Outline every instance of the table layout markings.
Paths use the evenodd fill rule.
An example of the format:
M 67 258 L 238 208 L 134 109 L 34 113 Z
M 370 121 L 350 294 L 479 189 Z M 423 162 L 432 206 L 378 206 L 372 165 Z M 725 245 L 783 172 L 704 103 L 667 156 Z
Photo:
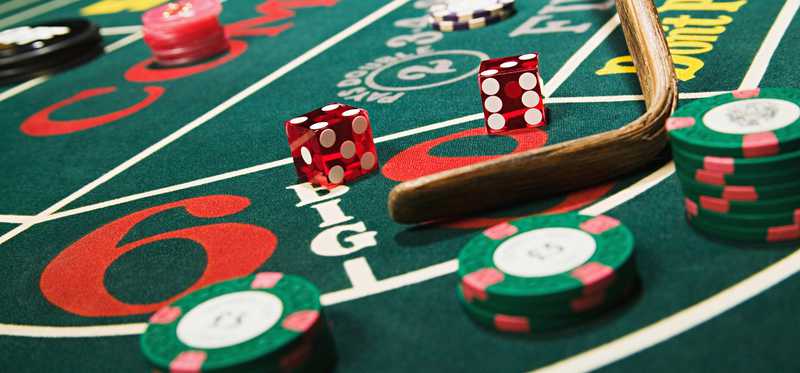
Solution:
M 39 2 L 39 0 L 12 0 L 4 4 L 0 5 L 0 14 L 4 14 L 23 7 L 34 4 Z
M 748 70 L 739 88 L 740 90 L 757 88 L 764 76 L 773 56 L 792 21 L 800 8 L 800 0 L 787 0 L 767 34 Z
M 634 354 L 689 330 L 713 318 L 754 297 L 785 280 L 800 270 L 800 247 L 790 255 L 756 273 L 744 280 L 694 305 L 627 335 L 551 365 L 532 371 L 542 373 L 584 372 L 595 370 Z
M 148 147 L 131 158 L 120 164 L 84 186 L 37 214 L 37 218 L 42 218 L 55 212 L 84 195 L 168 145 L 194 129 L 214 118 L 220 114 L 286 74 L 364 28 L 405 4 L 411 0 L 393 0 L 372 13 L 359 20 L 340 32 L 327 39 L 261 79 L 187 124 L 171 134 Z M 25 223 L 0 236 L 0 245 L 31 227 L 33 224 Z
M 110 337 L 132 335 L 137 335 L 143 333 L 147 326 L 147 323 L 128 323 L 126 324 L 87 326 L 40 326 L 5 324 L 0 324 L 0 335 L 20 337 L 43 338 L 61 338 Z
M 161 149 L 190 131 L 206 122 L 264 87 L 345 39 L 405 4 L 410 0 L 394 0 L 308 51 L 249 87 L 183 127 L 100 177 L 44 211 L 38 215 L 49 215 L 77 199 Z M 550 92 L 555 91 L 577 68 L 613 31 L 619 24 L 619 17 L 615 15 L 583 44 L 565 63 L 554 76 L 553 80 L 545 84 L 545 91 Z M 5 242 L 4 237 L 0 235 L 0 244 Z
M 139 25 L 133 25 L 131 26 L 125 26 L 103 27 L 100 30 L 100 34 L 104 36 L 125 35 L 135 33 L 140 31 L 142 27 Z
M 451 259 L 446 261 L 394 276 L 375 281 L 374 286 L 336 290 L 322 295 L 321 302 L 325 307 L 417 284 L 455 273 L 458 268 L 458 259 Z M 86 326 L 82 327 L 72 326 L 67 327 L 6 324 L 0 324 L 0 335 L 61 338 L 80 337 L 95 337 L 118 336 L 140 334 L 144 329 L 146 323 L 130 323 L 107 326 Z M 643 178 L 633 185 L 606 198 L 614 201 L 614 203 L 604 203 L 602 201 L 579 212 L 585 214 L 589 212 L 599 215 L 634 198 L 657 184 L 652 182 L 652 178 L 659 178 L 673 166 L 671 163 Z M 97 331 L 99 335 L 91 335 L 83 330 L 85 328 Z
M 35 216 L 29 215 L 12 215 L 0 214 L 0 223 L 14 223 L 18 224 L 22 223 L 31 222 L 35 220 Z
M 38 217 L 30 217 L 37 223 L 46 222 L 131 202 L 138 200 L 192 188 L 268 170 L 279 167 L 292 164 L 292 158 L 281 159 L 219 174 L 148 191 L 129 195 L 57 212 L 50 215 Z M 474 114 L 435 123 L 379 137 L 374 140 L 376 144 L 453 126 L 469 122 L 483 119 L 483 113 Z M 582 97 L 562 97 L 545 99 L 545 103 L 554 104 L 587 103 L 597 103 L 631 101 L 643 101 L 643 96 L 625 95 L 623 96 L 592 96 L 588 98 Z M 685 93 L 680 95 L 680 99 L 692 99 L 715 96 L 727 91 L 714 91 L 712 92 L 705 92 Z
M 669 339 L 711 319 L 755 296 L 800 271 L 800 248 L 787 257 L 729 288 L 693 306 L 618 339 L 555 363 L 536 372 L 557 372 L 572 371 L 581 372 L 597 369 L 646 349 Z M 800 7 L 800 0 L 787 0 L 766 37 L 762 47 L 757 54 L 768 65 L 776 48 L 785 34 L 785 30 Z M 751 65 L 741 85 L 759 87 L 768 66 L 756 67 L 756 74 Z M 672 166 L 674 174 L 674 163 L 670 162 Z M 768 46 L 765 50 L 764 45 Z
M 126 161 L 101 176 L 45 210 L 37 214 L 36 220 L 45 220 L 50 215 L 151 155 L 217 115 L 312 58 L 408 2 L 410 0 L 396 0 L 391 2 L 310 50 L 216 107 L 209 112 L 189 123 L 180 129 Z M 553 80 L 544 85 L 545 91 L 550 90 L 555 91 L 577 68 L 613 31 L 619 24 L 619 18 L 616 14 L 594 34 L 570 57 L 554 76 Z M 0 237 L 0 245 L 29 228 L 29 224 L 23 224 L 8 232 Z M 481 114 L 479 113 L 462 118 L 473 117 Z
M 364 257 L 360 257 L 353 259 L 344 261 L 343 265 L 346 274 L 350 281 L 353 288 L 368 288 L 374 286 L 377 282 L 376 277 L 375 277 L 370 265 Z
M 4 29 L 11 25 L 25 21 L 38 16 L 63 7 L 79 1 L 80 0 L 54 0 L 29 9 L 5 18 L 0 19 L 0 29 Z
M 48 80 L 48 76 L 39 76 L 41 77 L 34 78 L 25 82 L 10 88 L 0 93 L 0 102 L 15 96 L 32 88 Z
M 105 53 L 111 53 L 133 43 L 137 41 L 143 37 L 143 32 L 137 31 L 133 33 L 104 47 Z
M 620 24 L 619 16 L 616 14 L 598 29 L 596 33 L 591 36 L 587 42 L 582 45 L 543 86 L 542 95 L 546 97 L 551 96 L 599 46 L 615 31 Z
M 659 343 L 711 319 L 779 283 L 800 270 L 800 249 L 748 278 L 693 306 L 678 312 L 653 324 L 603 345 L 567 359 L 545 369 L 560 367 L 569 371 L 580 371 L 599 368 Z M 800 6 L 800 0 L 787 0 L 777 19 L 781 19 L 791 3 L 794 8 L 776 40 L 768 41 L 779 23 L 775 21 L 742 82 L 742 87 L 749 87 L 754 81 L 757 86 L 765 74 L 768 64 L 789 24 Z M 674 165 L 670 162 L 659 170 L 640 180 L 635 184 L 583 210 L 582 213 L 594 212 L 594 210 L 607 210 L 624 203 L 661 182 L 674 172 Z M 112 333 L 143 331 L 146 324 L 142 323 L 80 327 L 58 327 L 34 326 L 41 337 L 49 337 L 68 329 L 76 337 L 99 336 L 92 333 L 111 333 L 109 335 L 125 335 Z M 407 281 L 422 279 L 409 285 L 453 273 L 455 269 L 449 268 L 455 260 L 449 261 L 376 282 L 384 282 L 414 273 L 416 275 L 403 279 Z M 334 304 L 378 293 L 360 293 L 354 284 L 353 289 L 347 289 L 325 294 L 328 304 Z M 15 331 L 30 336 L 27 326 L 20 325 L 0 324 L 0 335 L 4 330 Z M 616 97 L 623 101 L 641 100 L 640 96 L 608 96 L 605 98 Z M 406 286 L 402 284 L 393 288 L 377 291 L 382 292 Z M 288 158 L 269 163 L 286 163 Z M 583 354 L 600 354 L 581 359 Z M 263 168 L 262 164 L 245 169 Z M 243 171 L 239 170 L 221 174 L 226 175 Z M 764 60 L 762 66 L 756 63 L 760 59 Z M 392 286 L 404 281 L 394 280 Z M 39 221 L 52 220 L 45 216 Z M 681 332 L 674 326 L 685 327 Z M 717 313 L 713 315 L 708 315 L 709 310 Z M 351 299 L 354 294 L 362 295 Z M 251 171 L 234 177 L 258 171 Z M 675 325 L 664 326 L 663 323 Z M 707 309 L 694 310 L 703 307 Z M 559 83 L 553 90 L 558 89 Z
M 278 167 L 292 164 L 292 158 L 281 159 L 194 180 L 112 199 L 105 201 L 61 211 L 45 216 L 19 215 L 7 215 L 11 216 L 23 216 L 27 222 L 40 223 L 68 217 L 143 199 L 209 184 L 272 169 Z M 482 119 L 483 113 L 478 113 L 423 126 L 375 138 L 375 144 L 389 141 Z M 598 103 L 634 101 L 640 101 L 644 98 L 640 95 L 620 95 L 615 96 L 561 97 L 544 99 L 547 104 Z M 709 97 L 725 93 L 728 91 L 714 91 L 710 92 L 680 93 L 680 99 L 693 99 Z M 0 222 L 20 223 L 15 217 L 13 221 L 5 221 L 0 214 Z

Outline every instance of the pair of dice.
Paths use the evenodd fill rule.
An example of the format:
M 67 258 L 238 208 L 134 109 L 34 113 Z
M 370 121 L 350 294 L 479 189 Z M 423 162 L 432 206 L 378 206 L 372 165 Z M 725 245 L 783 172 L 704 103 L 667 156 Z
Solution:
M 368 113 L 362 109 L 339 103 L 333 103 L 285 122 L 285 128 L 297 173 L 300 178 L 315 184 L 330 187 L 352 181 L 377 168 L 378 162 Z M 536 52 L 522 55 L 486 60 L 480 64 L 478 79 L 484 112 L 486 129 L 489 134 L 501 133 L 522 128 L 537 128 L 546 125 L 546 114 L 542 96 L 542 83 L 539 71 L 539 58 Z
M 344 104 L 333 103 L 287 121 L 284 125 L 298 177 L 314 184 L 331 187 L 352 181 L 377 168 L 378 161 L 369 118 L 367 111 Z

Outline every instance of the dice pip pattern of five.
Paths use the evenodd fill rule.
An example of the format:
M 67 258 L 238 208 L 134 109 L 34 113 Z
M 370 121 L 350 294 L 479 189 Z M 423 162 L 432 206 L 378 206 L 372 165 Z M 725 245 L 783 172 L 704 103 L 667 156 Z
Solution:
M 285 128 L 296 170 L 299 178 L 312 183 L 329 187 L 350 182 L 376 169 L 378 162 L 368 114 L 366 110 L 339 103 L 333 103 L 285 122 Z
M 500 133 L 522 128 L 534 128 L 546 125 L 546 115 L 541 92 L 542 87 L 539 69 L 539 60 L 537 52 L 518 56 L 504 57 L 482 61 L 479 68 L 478 81 L 483 107 L 486 129 L 489 134 Z

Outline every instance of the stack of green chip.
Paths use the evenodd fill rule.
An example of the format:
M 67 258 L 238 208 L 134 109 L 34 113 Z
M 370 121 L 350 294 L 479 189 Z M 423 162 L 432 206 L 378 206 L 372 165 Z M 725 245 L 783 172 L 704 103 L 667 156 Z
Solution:
M 634 256 L 634 239 L 632 233 L 616 219 L 602 215 L 593 217 L 569 213 L 558 215 L 534 216 L 498 225 L 488 229 L 470 240 L 459 254 L 459 276 L 461 280 L 457 292 L 457 296 L 468 315 L 478 323 L 500 331 L 524 333 L 532 333 L 571 326 L 591 318 L 629 298 L 639 285 Z
M 140 342 L 144 355 L 156 371 L 251 372 L 327 372 L 333 368 L 336 358 L 334 342 L 320 305 L 320 294 L 316 287 L 304 278 L 275 272 L 264 272 L 215 284 L 190 293 L 155 313 L 151 318 Z
M 679 109 L 667 123 L 677 173 L 685 196 L 684 203 L 690 224 L 703 233 L 721 238 L 751 242 L 774 242 L 800 239 L 800 90 L 785 88 L 766 88 L 734 92 L 696 101 Z

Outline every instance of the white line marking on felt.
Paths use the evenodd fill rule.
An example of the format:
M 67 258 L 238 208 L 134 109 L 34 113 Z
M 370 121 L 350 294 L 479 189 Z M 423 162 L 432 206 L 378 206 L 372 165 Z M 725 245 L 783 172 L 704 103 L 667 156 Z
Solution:
M 800 270 L 800 248 L 794 253 L 743 281 L 691 307 L 674 314 L 653 324 L 610 342 L 535 371 L 538 372 L 581 372 L 595 370 L 644 350 L 669 339 L 709 320 L 767 290 Z M 800 7 L 800 0 L 787 0 L 769 31 L 742 83 L 740 89 L 755 88 L 759 86 L 773 55 L 793 18 Z
M 113 206 L 141 199 L 208 184 L 241 176 L 267 170 L 292 163 L 292 158 L 285 158 L 280 160 L 270 162 L 205 178 L 145 192 L 131 195 L 94 204 L 60 212 L 44 217 L 37 222 L 53 220 Z
M 646 349 L 671 338 L 703 323 L 758 295 L 800 271 L 800 248 L 790 255 L 773 264 L 744 280 L 716 294 L 709 298 L 650 325 L 617 339 L 561 361 L 533 371 L 543 373 L 585 372 L 597 369 Z
M 55 212 L 74 201 L 153 154 L 203 124 L 214 118 L 220 114 L 301 65 L 327 50 L 348 37 L 373 23 L 394 10 L 407 3 L 410 0 L 394 0 L 324 41 L 235 95 L 229 98 L 209 111 L 117 166 L 36 215 L 39 220 Z M 0 237 L 0 245 L 29 228 L 33 224 L 23 224 L 8 232 Z
M 331 305 L 380 293 L 411 285 L 433 279 L 450 274 L 457 271 L 458 266 L 457 259 L 452 259 L 445 262 L 434 265 L 400 275 L 376 281 L 374 285 L 365 287 L 345 289 L 324 294 L 321 299 L 323 305 Z M 55 337 L 65 337 L 76 336 L 75 334 L 85 327 L 49 327 L 14 325 L 0 324 L 0 335 L 10 332 L 17 332 L 13 335 L 22 335 L 28 327 L 32 331 L 42 332 L 42 328 L 47 328 L 48 336 Z M 637 188 L 629 188 L 617 193 L 609 198 L 616 198 L 616 203 L 611 204 L 611 208 L 632 199 L 638 195 L 632 193 L 641 193 L 656 184 L 640 181 L 633 185 L 642 185 Z M 113 335 L 139 334 L 143 331 L 142 323 L 118 325 L 112 330 L 107 330 L 102 326 L 95 327 L 99 332 L 112 333 L 126 333 Z M 595 37 L 602 31 L 608 27 L 612 30 L 607 30 L 609 34 L 616 26 L 608 26 L 616 19 L 617 26 L 619 22 L 618 18 L 614 17 L 595 34 L 586 44 L 594 41 L 598 44 L 609 35 L 605 35 L 600 41 L 595 41 Z M 555 85 L 553 91 L 569 76 L 585 57 L 578 62 L 576 58 L 577 52 L 570 60 L 576 59 L 577 63 L 573 62 L 574 67 L 562 79 L 559 75 L 560 71 L 556 74 L 561 82 L 551 84 Z M 460 124 L 459 120 L 467 121 L 481 119 L 475 115 L 483 115 L 479 113 L 451 120 L 445 122 L 456 122 L 450 125 Z M 11 238 L 5 238 L 8 234 L 0 237 L 0 244 Z M 15 228 L 12 232 L 19 229 L 26 230 L 25 224 Z M 418 133 L 412 130 L 403 132 L 409 132 L 408 136 Z M 447 127 L 442 125 L 438 126 L 438 128 L 434 123 L 433 129 Z M 654 173 L 664 172 L 663 167 Z M 646 180 L 654 175 L 650 175 L 642 180 Z M 387 137 L 386 141 L 390 140 L 395 138 Z M 587 57 L 591 51 L 585 52 Z M 274 162 L 287 161 L 285 159 Z M 578 50 L 584 50 L 585 46 Z M 17 329 L 11 329 L 6 327 L 12 327 Z M 30 335 L 33 336 L 42 336 L 40 335 Z M 596 208 L 599 210 L 603 208 Z
M 767 34 L 749 68 L 743 80 L 739 89 L 752 89 L 758 87 L 776 50 L 797 12 L 800 7 L 800 0 L 787 0 Z M 791 49 L 797 46 L 790 46 Z
M 4 14 L 25 6 L 33 4 L 39 2 L 39 0 L 13 0 L 0 5 L 0 14 Z
M 441 277 L 456 272 L 458 268 L 458 259 L 452 259 L 447 261 L 395 276 L 375 281 L 371 285 L 356 286 L 354 281 L 354 287 L 326 293 L 321 296 L 321 303 L 326 306 L 333 305 L 377 294 Z M 110 326 L 58 327 L 0 324 L 0 335 L 11 335 L 16 336 L 65 338 L 72 337 L 117 336 L 139 334 L 143 331 L 146 324 L 140 323 L 132 323 Z M 656 184 L 655 180 L 665 178 L 670 170 L 674 170 L 671 162 L 663 167 L 629 187 L 609 197 L 613 202 L 609 203 L 600 202 L 580 212 L 582 213 L 601 214 L 625 202 L 634 198 Z M 82 329 L 89 328 L 97 334 L 92 334 Z M 356 272 L 361 271 L 365 268 L 352 268 Z M 361 264 L 353 264 L 354 267 L 361 266 Z M 350 274 L 346 264 L 345 269 Z M 364 265 L 369 266 L 365 261 Z
M 100 28 L 100 34 L 104 36 L 125 35 L 135 33 L 141 31 L 141 26 L 137 25 L 132 25 L 130 26 L 124 26 L 106 27 Z
M 557 97 L 544 99 L 546 104 L 584 103 L 607 103 L 618 102 L 639 101 L 643 101 L 644 97 L 641 95 L 611 95 L 609 96 L 596 96 L 574 97 Z M 710 97 L 730 92 L 728 91 L 710 91 L 708 92 L 695 92 L 679 93 L 679 99 L 696 99 Z
M 109 200 L 59 212 L 44 217 L 25 216 L 24 221 L 12 221 L 16 223 L 32 222 L 39 223 L 80 214 L 155 196 L 226 180 L 291 164 L 292 158 L 285 158 L 279 160 L 265 163 L 187 182 Z M 423 126 L 375 138 L 376 143 L 390 141 L 422 133 L 445 128 L 477 120 L 483 119 L 483 113 L 469 115 Z M 621 102 L 626 101 L 643 101 L 643 95 L 618 95 L 616 96 L 559 97 L 544 99 L 547 104 L 593 103 Z M 681 99 L 694 99 L 715 96 L 729 91 L 712 91 L 710 92 L 692 92 L 679 94 Z
M 347 260 L 343 263 L 344 268 L 353 288 L 361 288 L 373 286 L 376 282 L 376 279 L 368 262 L 363 256 L 355 259 Z
M 605 24 L 584 44 L 571 56 L 552 78 L 549 79 L 544 85 L 542 94 L 546 97 L 551 96 L 569 76 L 571 76 L 578 67 L 602 42 L 606 40 L 616 28 L 620 25 L 620 19 L 616 14 Z
M 199 179 L 113 199 L 58 212 L 47 216 L 32 219 L 37 223 L 58 219 L 118 205 L 142 199 L 226 180 L 291 164 L 291 157 L 224 173 Z M 380 143 L 457 125 L 483 119 L 483 113 L 469 115 L 423 126 L 375 138 L 375 144 Z M 550 104 L 583 103 L 614 102 L 643 100 L 643 96 L 629 95 L 619 96 L 564 97 L 546 99 L 545 102 Z M 682 93 L 681 99 L 690 99 L 714 96 L 720 94 L 728 92 L 726 91 Z
M 675 167 L 674 162 L 670 161 L 659 169 L 624 189 L 578 212 L 581 214 L 596 216 L 604 213 L 628 201 L 655 186 L 670 176 L 675 172 Z
M 33 222 L 35 221 L 35 216 L 27 215 L 0 215 L 0 223 L 14 223 L 18 224 L 22 223 Z
M 111 53 L 121 48 L 131 44 L 137 41 L 143 37 L 142 33 L 137 31 L 127 36 L 108 45 L 104 49 L 106 53 Z
M 10 26 L 27 20 L 74 3 L 79 0 L 55 0 L 26 10 L 8 17 L 0 19 L 0 29 L 4 29 Z
M 366 287 L 345 289 L 324 294 L 321 298 L 321 303 L 326 306 L 357 299 L 376 294 L 426 281 L 447 275 L 457 271 L 458 267 L 458 263 L 456 259 L 452 259 L 445 262 L 441 263 L 377 281 L 374 285 Z
M 800 271 L 800 248 L 794 253 L 762 270 L 743 281 L 693 306 L 642 329 L 583 353 L 549 366 L 540 369 L 541 372 L 581 372 L 596 369 L 658 343 L 698 325 L 752 298 Z M 325 307 L 353 300 L 441 277 L 456 272 L 458 265 L 456 258 L 448 261 L 407 273 L 378 281 L 375 287 L 364 289 L 345 289 L 324 294 L 321 298 L 321 302 Z M 141 334 L 146 328 L 146 323 L 132 323 L 128 324 L 71 327 L 0 324 L 0 335 L 27 337 L 60 338 L 123 336 Z
M 70 338 L 93 337 L 107 337 L 131 335 L 135 335 L 143 333 L 147 326 L 147 323 L 130 323 L 128 324 L 105 325 L 89 326 L 38 326 L 7 324 L 0 324 L 0 335 L 27 337 L 52 338 Z
M 39 76 L 41 77 L 34 78 L 18 85 L 8 89 L 0 94 L 0 102 L 15 96 L 32 88 L 48 80 L 48 76 Z
M 335 304 L 357 299 L 440 277 L 455 272 L 458 265 L 456 258 L 445 262 L 403 274 L 377 281 L 373 285 L 362 287 L 345 289 L 327 293 L 321 296 L 321 305 L 330 306 Z M 128 324 L 89 326 L 42 326 L 7 324 L 0 324 L 0 335 L 27 337 L 56 338 L 101 337 L 133 335 L 144 333 L 147 323 L 130 323 Z

